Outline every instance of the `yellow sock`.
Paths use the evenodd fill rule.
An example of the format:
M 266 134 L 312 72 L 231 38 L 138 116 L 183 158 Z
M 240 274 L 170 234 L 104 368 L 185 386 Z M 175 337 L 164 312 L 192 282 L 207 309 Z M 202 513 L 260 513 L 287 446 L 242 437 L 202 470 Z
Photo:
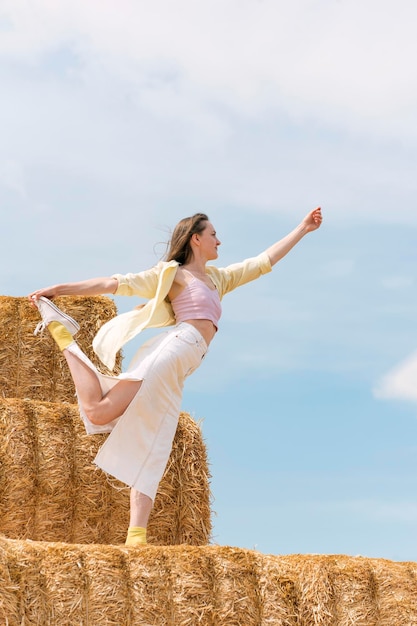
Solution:
M 68 347 L 74 340 L 71 334 L 64 325 L 59 322 L 53 321 L 47 325 L 48 330 L 60 349 L 62 351 Z
M 128 528 L 127 539 L 126 537 L 125 545 L 147 545 L 146 534 L 146 528 L 133 526 Z

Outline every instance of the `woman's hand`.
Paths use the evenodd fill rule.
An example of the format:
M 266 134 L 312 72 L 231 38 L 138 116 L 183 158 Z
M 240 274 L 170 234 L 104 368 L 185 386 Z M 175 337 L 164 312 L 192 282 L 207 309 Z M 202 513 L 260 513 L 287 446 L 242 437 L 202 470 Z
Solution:
M 41 296 L 46 297 L 51 299 L 56 295 L 55 291 L 55 287 L 50 286 L 52 287 L 49 287 L 37 290 L 31 293 L 27 296 L 28 300 L 31 302 L 32 306 L 36 307 L 35 303 Z
M 293 231 L 266 250 L 272 266 L 273 265 L 282 259 L 306 234 L 319 228 L 322 221 L 321 208 L 319 207 L 309 213 Z
M 319 228 L 322 222 L 322 216 L 320 206 L 309 213 L 304 219 L 302 223 L 307 232 L 311 232 Z

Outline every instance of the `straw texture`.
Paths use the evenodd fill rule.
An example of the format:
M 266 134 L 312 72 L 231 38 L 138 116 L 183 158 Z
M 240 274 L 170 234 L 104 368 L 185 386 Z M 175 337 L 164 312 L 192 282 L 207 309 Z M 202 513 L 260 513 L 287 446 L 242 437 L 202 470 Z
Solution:
M 24 298 L 0 296 L 0 335 L 2 339 L 0 346 L 0 388 L 2 397 L 27 398 L 55 402 L 60 401 L 75 402 L 75 389 L 64 359 L 47 331 L 35 337 L 33 333 L 40 318 L 39 312 Z M 112 299 L 105 297 L 61 297 L 54 300 L 57 305 L 80 323 L 81 329 L 77 336 L 77 341 L 81 348 L 103 373 L 108 373 L 98 360 L 91 347 L 93 337 L 102 325 L 116 315 L 116 308 Z M 120 372 L 121 358 L 119 353 L 116 363 L 115 373 Z
M 270 556 L 247 550 L 215 546 L 197 547 L 184 546 L 131 548 L 114 546 L 82 545 L 20 541 L 0 538 L 0 621 L 11 626 L 24 625 L 95 626 L 270 626 L 339 626 L 347 624 L 358 626 L 413 626 L 417 624 L 416 564 L 342 556 Z
M 40 316 L 24 298 L 0 297 L 0 329 L 3 338 L 0 354 L 0 534 L 0 622 L 9 626 L 417 626 L 417 564 L 357 557 L 300 555 L 274 556 L 236 548 L 208 546 L 211 531 L 209 473 L 206 452 L 199 425 L 186 413 L 181 414 L 171 456 L 159 489 L 148 528 L 149 547 L 129 548 L 123 545 L 128 521 L 129 489 L 104 475 L 92 462 L 106 435 L 87 436 L 74 403 L 74 388 L 66 366 L 48 333 L 34 339 L 33 330 Z M 80 346 L 97 365 L 90 343 L 98 328 L 115 314 L 114 302 L 106 298 L 61 298 L 56 303 L 79 321 L 89 320 L 79 336 Z
M 0 399 L 0 532 L 12 538 L 77 543 L 124 543 L 129 517 L 129 490 L 116 480 L 108 477 L 93 464 L 93 460 L 106 435 L 87 436 L 76 405 L 17 399 Z M 156 498 L 148 529 L 149 543 L 164 545 L 184 543 L 191 545 L 204 545 L 208 543 L 211 531 L 209 476 L 205 446 L 199 425 L 186 413 L 181 413 L 170 459 Z

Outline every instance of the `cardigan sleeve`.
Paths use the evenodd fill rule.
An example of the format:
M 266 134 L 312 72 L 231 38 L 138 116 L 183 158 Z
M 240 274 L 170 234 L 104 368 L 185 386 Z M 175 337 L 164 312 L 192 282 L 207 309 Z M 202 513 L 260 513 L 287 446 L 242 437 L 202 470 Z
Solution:
M 212 274 L 221 295 L 222 296 L 238 287 L 258 278 L 262 275 L 270 272 L 272 268 L 268 254 L 263 252 L 257 256 L 249 258 L 241 262 L 229 265 L 224 268 L 216 268 L 210 265 L 209 269 Z
M 149 299 L 153 298 L 157 289 L 161 269 L 159 264 L 149 269 L 139 273 L 117 274 L 113 274 L 111 278 L 116 278 L 118 285 L 114 295 L 130 296 L 137 296 Z

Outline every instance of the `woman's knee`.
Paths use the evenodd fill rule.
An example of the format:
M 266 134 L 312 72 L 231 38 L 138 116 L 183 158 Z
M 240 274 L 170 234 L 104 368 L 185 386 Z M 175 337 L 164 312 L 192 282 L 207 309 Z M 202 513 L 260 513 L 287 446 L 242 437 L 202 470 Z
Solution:
M 83 402 L 83 410 L 88 420 L 95 425 L 104 425 L 123 414 L 140 388 L 143 381 L 121 381 L 110 390 L 107 394 L 98 401 L 91 400 Z
M 87 418 L 92 424 L 97 425 L 103 425 L 105 420 L 105 416 L 103 412 L 103 408 L 98 405 L 91 404 L 86 406 L 84 403 L 83 407 L 84 413 Z

